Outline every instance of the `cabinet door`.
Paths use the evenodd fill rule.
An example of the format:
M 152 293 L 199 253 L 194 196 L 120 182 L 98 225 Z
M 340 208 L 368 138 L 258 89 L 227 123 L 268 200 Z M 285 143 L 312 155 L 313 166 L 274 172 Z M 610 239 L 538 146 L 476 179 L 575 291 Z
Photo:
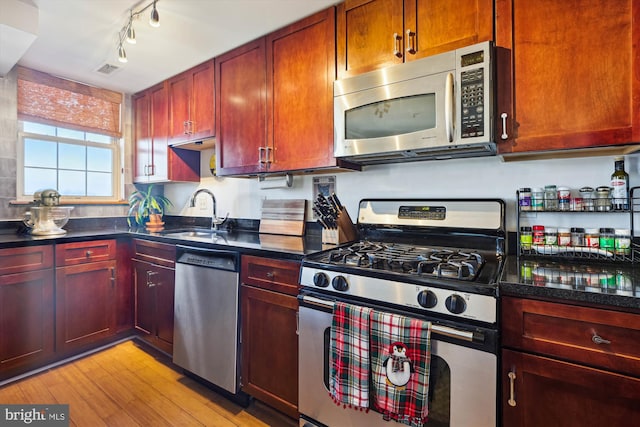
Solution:
M 183 72 L 167 81 L 169 96 L 169 135 L 168 142 L 172 144 L 187 141 L 188 139 L 188 125 L 190 110 L 190 95 L 192 88 L 191 76 L 190 72 Z
M 268 128 L 269 156 L 268 171 L 283 171 L 333 166 L 337 163 L 333 155 L 333 83 L 335 79 L 335 9 L 332 7 L 267 36 L 267 85 L 268 103 L 270 116 L 267 121 Z
M 156 182 L 160 182 L 168 180 L 168 143 L 167 139 L 168 133 L 168 92 L 165 84 L 159 84 L 149 90 L 150 101 L 151 121 L 152 145 L 151 160 L 152 167 L 150 174 L 149 181 Z
M 157 347 L 172 355 L 173 345 L 174 315 L 175 274 L 175 270 L 173 269 L 160 266 L 155 266 L 156 275 L 151 278 L 155 285 L 156 299 L 156 327 Z
M 261 38 L 232 51 L 215 58 L 216 112 L 216 155 L 218 175 L 240 174 L 266 171 L 265 157 L 266 145 L 266 58 L 265 39 Z
M 286 295 L 245 285 L 241 286 L 242 319 L 242 389 L 246 392 L 292 417 L 297 418 L 298 386 L 298 339 L 296 331 L 298 302 L 296 297 Z
M 116 284 L 116 261 L 99 262 L 56 268 L 56 349 L 64 353 L 82 349 L 90 344 L 114 335 L 114 291 Z
M 53 273 L 52 269 L 41 270 L 14 274 L 0 275 L 0 368 L 0 379 L 5 372 L 9 373 L 17 369 L 24 371 L 31 369 L 48 361 L 54 354 L 54 316 Z
M 189 139 L 195 141 L 215 136 L 214 91 L 214 66 L 213 59 L 196 67 L 192 70 L 191 75 L 192 88 L 191 95 L 191 109 L 189 119 L 191 122 Z
M 496 5 L 496 43 L 511 50 L 512 89 L 513 111 L 509 111 L 508 134 L 515 136 L 499 147 L 501 153 L 553 150 L 622 144 L 638 140 L 639 108 L 640 103 L 638 69 L 640 59 L 636 49 L 637 37 L 632 28 L 640 15 L 640 2 L 629 0 L 583 0 L 568 2 L 551 0 L 529 1 L 497 0 Z
M 337 51 L 338 77 L 343 78 L 391 65 L 400 63 L 404 61 L 403 42 L 403 0 L 347 0 L 337 6 Z
M 417 59 L 493 39 L 493 0 L 459 0 L 455 1 L 445 0 L 404 0 L 405 25 L 403 37 L 405 61 Z
M 640 379 L 547 358 L 509 350 L 503 350 L 502 399 L 503 425 L 511 427 L 525 426 L 530 427 L 600 427 L 604 426 L 621 427 L 633 424 L 632 420 L 640 420 Z
M 151 264 L 136 260 L 132 261 L 134 276 L 135 300 L 135 328 L 139 331 L 146 335 L 152 336 L 155 331 L 155 292 L 151 284 L 151 276 L 154 272 Z
M 150 100 L 149 93 L 146 91 L 133 96 L 132 101 L 134 112 L 134 162 L 134 174 L 133 181 L 136 183 L 144 183 L 148 181 L 149 169 L 152 163 L 151 142 L 151 131 Z

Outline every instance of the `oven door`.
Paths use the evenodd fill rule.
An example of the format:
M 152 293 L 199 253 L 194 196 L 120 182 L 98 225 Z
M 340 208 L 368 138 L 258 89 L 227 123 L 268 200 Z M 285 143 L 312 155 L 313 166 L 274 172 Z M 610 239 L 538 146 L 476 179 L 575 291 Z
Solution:
M 497 356 L 493 353 L 466 346 L 449 337 L 446 341 L 439 339 L 439 334 L 433 329 L 431 339 L 431 359 L 428 421 L 425 425 L 431 427 L 460 427 L 464 426 L 495 427 L 497 422 Z M 301 297 L 299 312 L 299 398 L 300 426 L 342 426 L 389 427 L 389 423 L 383 420 L 382 415 L 374 411 L 362 412 L 336 405 L 329 394 L 330 355 L 330 331 L 332 319 L 331 302 L 312 297 Z

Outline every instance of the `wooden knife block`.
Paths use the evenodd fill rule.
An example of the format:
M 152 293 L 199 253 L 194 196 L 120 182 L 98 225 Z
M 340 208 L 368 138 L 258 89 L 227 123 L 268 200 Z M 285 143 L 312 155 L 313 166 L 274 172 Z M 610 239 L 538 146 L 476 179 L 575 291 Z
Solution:
M 358 235 L 357 231 L 345 208 L 342 208 L 337 219 L 337 228 L 331 229 L 322 228 L 322 244 L 332 244 L 336 245 L 353 241 L 357 239 Z

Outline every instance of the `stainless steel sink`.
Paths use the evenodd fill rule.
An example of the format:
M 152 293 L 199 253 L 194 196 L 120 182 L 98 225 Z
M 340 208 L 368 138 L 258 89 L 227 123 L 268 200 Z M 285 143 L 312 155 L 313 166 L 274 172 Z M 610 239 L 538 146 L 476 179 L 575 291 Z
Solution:
M 204 229 L 199 228 L 195 229 L 183 229 L 165 230 L 160 234 L 162 234 L 168 237 L 189 238 L 211 238 L 218 237 L 222 235 L 227 233 L 226 230 L 222 230 Z

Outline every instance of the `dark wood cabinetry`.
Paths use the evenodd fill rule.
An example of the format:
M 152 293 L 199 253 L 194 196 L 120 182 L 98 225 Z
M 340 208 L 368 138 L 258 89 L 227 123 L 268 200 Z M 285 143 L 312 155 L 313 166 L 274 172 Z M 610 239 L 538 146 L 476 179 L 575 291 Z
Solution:
M 296 297 L 298 288 L 299 262 L 271 259 L 244 255 L 241 260 L 242 352 L 242 390 L 294 418 L 298 417 L 297 407 L 298 397 L 298 352 L 297 319 L 298 302 Z
M 214 90 L 214 65 L 213 60 L 209 60 L 172 78 L 167 81 L 169 96 L 169 134 L 168 141 L 170 145 L 211 138 L 215 135 Z
M 391 65 L 413 60 L 492 39 L 493 35 L 493 2 L 489 0 L 466 0 L 453 2 L 446 0 L 347 0 L 337 6 L 337 41 L 338 77 L 343 78 Z
M 135 298 L 135 326 L 141 337 L 152 345 L 169 354 L 173 352 L 174 301 L 175 281 L 175 246 L 163 243 L 134 239 L 134 258 L 132 259 L 134 276 Z
M 127 286 L 127 284 L 117 284 L 115 240 L 100 240 L 100 241 L 69 243 L 56 245 L 56 300 L 55 304 L 56 314 L 56 351 L 62 355 L 84 349 L 116 334 L 116 309 L 115 298 L 117 286 Z
M 0 379 L 35 368 L 48 362 L 54 356 L 54 290 L 53 267 L 53 245 L 0 249 Z
M 532 1 L 496 0 L 496 43 L 511 52 L 511 73 L 513 77 L 511 87 L 512 110 L 506 112 L 509 140 L 499 145 L 501 153 L 517 153 L 627 144 L 640 139 L 640 56 L 638 52 L 638 32 L 636 23 L 640 18 L 640 2 L 635 0 L 581 0 L 577 2 L 565 2 L 552 0 Z
M 503 426 L 545 426 L 554 425 L 570 427 L 623 426 L 629 425 L 629 421 L 640 417 L 640 347 L 640 314 L 636 314 L 517 298 L 502 297 L 503 351 L 502 394 Z

